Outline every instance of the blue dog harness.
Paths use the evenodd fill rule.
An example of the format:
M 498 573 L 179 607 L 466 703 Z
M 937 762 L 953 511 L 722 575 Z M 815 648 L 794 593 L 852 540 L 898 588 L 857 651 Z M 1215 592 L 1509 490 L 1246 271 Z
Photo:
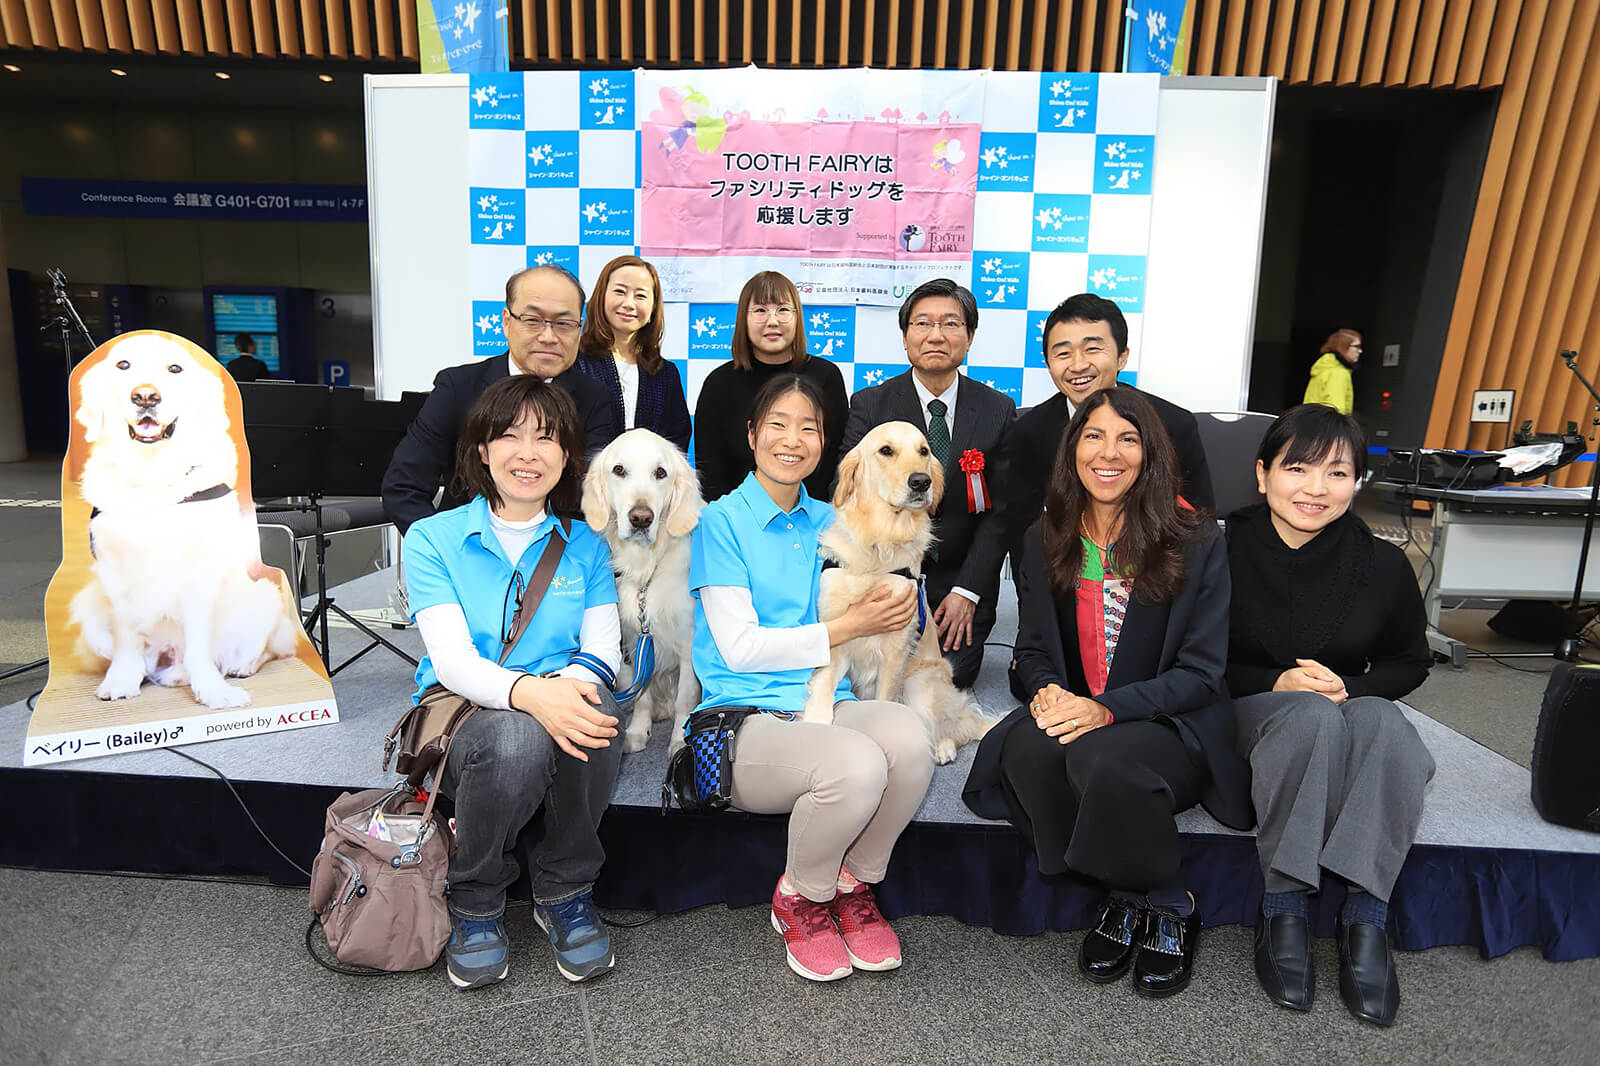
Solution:
M 915 582 L 917 589 L 917 629 L 919 638 L 925 631 L 927 620 L 927 606 L 925 584 L 925 576 L 912 573 L 908 567 L 903 567 L 891 572 L 894 576 L 900 576 Z M 823 571 L 841 567 L 837 561 L 830 559 L 825 559 L 822 565 Z

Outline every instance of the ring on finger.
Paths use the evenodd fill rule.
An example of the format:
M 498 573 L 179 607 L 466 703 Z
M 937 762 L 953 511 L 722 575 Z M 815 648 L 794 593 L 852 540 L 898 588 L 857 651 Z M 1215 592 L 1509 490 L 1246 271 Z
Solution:
M 1078 720 L 1073 719 L 1068 722 L 1069 731 L 1077 730 L 1078 726 Z

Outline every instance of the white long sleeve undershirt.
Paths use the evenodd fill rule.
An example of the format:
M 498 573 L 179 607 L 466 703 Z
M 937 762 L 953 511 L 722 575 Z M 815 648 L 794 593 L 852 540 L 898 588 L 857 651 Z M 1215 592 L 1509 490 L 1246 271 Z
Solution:
M 717 647 L 729 669 L 739 672 L 771 672 L 795 669 L 813 669 L 829 663 L 831 649 L 826 625 L 820 622 L 794 627 L 773 628 L 760 626 L 749 588 L 738 586 L 706 586 L 698 590 L 706 619 Z

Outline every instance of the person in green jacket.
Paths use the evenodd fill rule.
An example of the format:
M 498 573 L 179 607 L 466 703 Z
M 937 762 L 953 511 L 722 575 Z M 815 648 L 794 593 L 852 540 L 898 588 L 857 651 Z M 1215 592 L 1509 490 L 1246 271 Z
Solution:
M 1304 402 L 1326 404 L 1347 415 L 1352 413 L 1354 401 L 1351 369 L 1359 361 L 1362 351 L 1362 340 L 1360 334 L 1351 329 L 1339 329 L 1329 336 L 1322 346 L 1322 354 L 1313 366 L 1304 396 Z

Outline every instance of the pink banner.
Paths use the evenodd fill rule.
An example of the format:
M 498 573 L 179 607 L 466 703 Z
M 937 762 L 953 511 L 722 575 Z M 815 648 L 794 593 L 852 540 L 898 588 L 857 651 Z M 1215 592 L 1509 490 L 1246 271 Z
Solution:
M 674 115 L 656 111 L 642 126 L 642 254 L 650 258 L 767 256 L 902 263 L 920 276 L 935 262 L 970 262 L 980 127 L 972 122 L 918 125 L 886 121 L 765 122 L 738 115 L 715 119 L 687 114 L 681 101 Z

